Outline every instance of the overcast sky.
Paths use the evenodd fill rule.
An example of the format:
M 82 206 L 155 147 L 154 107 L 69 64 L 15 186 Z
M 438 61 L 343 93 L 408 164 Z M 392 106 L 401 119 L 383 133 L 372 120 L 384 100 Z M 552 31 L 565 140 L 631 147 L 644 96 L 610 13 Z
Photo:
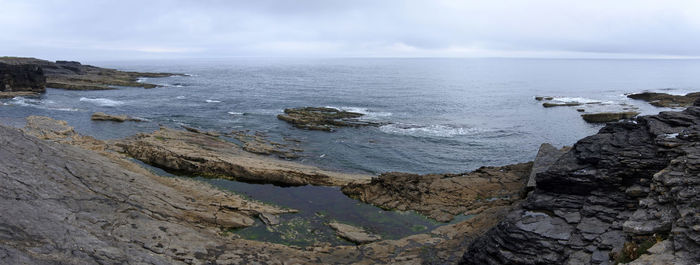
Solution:
M 292 1 L 276 0 L 226 1 L 182 1 L 110 0 L 64 1 L 0 0 L 0 55 L 30 56 L 51 59 L 99 60 L 153 58 L 205 58 L 247 56 L 357 57 L 624 57 L 700 57 L 700 1 L 588 0 L 567 1 L 559 0 L 519 1 L 494 0 L 472 1 L 427 0 L 423 1 L 353 0 L 324 0 Z

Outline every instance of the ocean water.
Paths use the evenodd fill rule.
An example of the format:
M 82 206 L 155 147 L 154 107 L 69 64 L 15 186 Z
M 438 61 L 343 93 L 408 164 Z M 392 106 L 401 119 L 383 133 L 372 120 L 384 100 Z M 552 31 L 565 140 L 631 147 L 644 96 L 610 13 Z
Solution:
M 51 89 L 39 99 L 19 98 L 4 100 L 0 110 L 0 121 L 22 127 L 24 116 L 44 115 L 67 120 L 81 132 L 101 138 L 116 138 L 156 129 L 158 124 L 176 127 L 183 124 L 209 130 L 226 131 L 246 129 L 265 132 L 273 137 L 290 137 L 301 140 L 302 156 L 299 161 L 331 169 L 374 174 L 389 171 L 400 171 L 418 173 L 463 172 L 487 165 L 501 165 L 532 160 L 540 143 L 548 142 L 557 146 L 570 145 L 580 138 L 593 134 L 603 126 L 584 123 L 575 107 L 544 108 L 533 96 L 553 96 L 568 100 L 602 102 L 603 104 L 582 106 L 589 110 L 621 110 L 621 103 L 632 104 L 645 114 L 653 114 L 663 110 L 639 101 L 625 99 L 624 94 L 648 90 L 681 93 L 696 91 L 700 86 L 700 60 L 548 60 L 526 59 L 326 59 L 246 58 L 219 60 L 179 60 L 112 62 L 87 62 L 99 66 L 138 71 L 158 71 L 184 73 L 188 76 L 147 79 L 142 81 L 164 85 L 153 89 L 129 88 L 107 91 L 71 91 Z M 333 133 L 299 130 L 275 118 L 283 109 L 303 106 L 328 106 L 365 113 L 367 119 L 389 123 L 380 127 L 342 128 Z M 95 111 L 117 114 L 127 114 L 147 119 L 150 123 L 126 123 L 92 122 L 88 117 Z
M 576 109 L 583 108 L 588 112 L 621 110 L 634 107 L 644 114 L 654 114 L 668 109 L 654 107 L 644 102 L 627 99 L 624 94 L 645 91 L 656 91 L 678 94 L 700 91 L 700 60 L 590 60 L 498 59 L 337 59 L 239 58 L 234 59 L 86 62 L 94 65 L 132 71 L 174 72 L 187 75 L 162 78 L 146 78 L 141 81 L 163 85 L 154 89 L 131 88 L 103 91 L 69 91 L 49 88 L 40 98 L 17 98 L 0 100 L 0 123 L 21 127 L 28 115 L 43 115 L 67 121 L 81 133 L 104 139 L 117 138 L 155 130 L 161 125 L 176 127 L 183 125 L 218 131 L 247 130 L 263 132 L 280 143 L 285 138 L 297 139 L 303 151 L 296 161 L 335 170 L 373 174 L 390 171 L 421 173 L 452 173 L 469 171 L 485 165 L 502 165 L 533 160 L 540 143 L 547 142 L 558 146 L 571 145 L 581 138 L 595 133 L 604 125 L 584 123 Z M 311 245 L 320 238 L 326 238 L 334 244 L 348 244 L 337 239 L 325 223 L 334 220 L 362 226 L 387 238 L 396 238 L 429 229 L 439 225 L 413 213 L 396 213 L 360 203 L 344 196 L 336 187 L 283 187 L 197 178 L 213 185 L 263 201 L 301 210 L 299 214 L 282 216 L 284 224 L 297 224 L 303 231 L 294 232 L 292 226 L 279 230 L 270 230 L 260 223 L 236 232 L 247 238 L 288 244 Z M 367 114 L 363 118 L 387 124 L 379 127 L 341 128 L 332 133 L 297 129 L 275 118 L 287 107 L 328 106 Z M 97 111 L 141 117 L 149 122 L 92 122 L 89 115 Z M 534 96 L 552 96 L 560 102 L 575 101 L 590 103 L 583 106 L 544 108 Z M 301 235 L 290 239 L 289 233 Z

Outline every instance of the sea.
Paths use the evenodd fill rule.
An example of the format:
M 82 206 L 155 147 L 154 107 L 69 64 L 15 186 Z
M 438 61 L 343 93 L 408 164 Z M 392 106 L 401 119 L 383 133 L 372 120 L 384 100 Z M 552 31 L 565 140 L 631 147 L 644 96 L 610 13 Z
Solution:
M 139 81 L 161 85 L 151 89 L 124 87 L 101 91 L 70 91 L 50 88 L 39 98 L 20 97 L 0 100 L 0 123 L 22 127 L 28 115 L 42 115 L 68 121 L 79 133 L 102 139 L 113 139 L 156 130 L 160 126 L 179 128 L 185 126 L 223 132 L 246 130 L 263 133 L 274 140 L 294 139 L 303 151 L 294 161 L 331 170 L 377 175 L 383 172 L 395 171 L 415 173 L 456 173 L 470 171 L 483 166 L 495 166 L 532 161 L 541 143 L 550 143 L 558 147 L 572 145 L 579 139 L 596 133 L 604 125 L 587 123 L 580 117 L 581 113 L 634 110 L 648 115 L 672 109 L 654 107 L 643 101 L 627 99 L 626 94 L 647 91 L 681 94 L 700 90 L 700 60 L 580 59 L 378 58 L 227 58 L 223 59 L 185 59 L 82 62 L 91 65 L 131 71 L 180 73 L 184 75 L 161 78 L 144 78 Z M 301 210 L 300 216 L 319 219 L 319 224 L 334 219 L 364 226 L 391 239 L 440 225 L 419 215 L 384 211 L 343 196 L 336 187 L 282 187 L 198 178 L 213 185 L 257 199 Z M 333 132 L 313 131 L 298 129 L 276 118 L 284 109 L 304 106 L 331 107 L 365 114 L 362 118 L 383 124 L 375 127 L 339 128 Z M 264 224 L 255 229 L 236 231 L 252 238 L 284 243 L 306 245 L 315 243 L 302 240 L 287 240 L 290 236 L 266 234 Z M 90 115 L 97 111 L 112 114 L 127 114 L 148 121 L 119 123 L 90 121 Z M 544 108 L 538 96 L 553 97 L 552 102 L 581 102 L 581 106 Z M 381 212 L 380 217 L 369 218 L 361 212 Z M 346 244 L 341 240 L 335 239 L 334 244 Z M 403 231 L 395 231 L 396 226 L 405 227 Z

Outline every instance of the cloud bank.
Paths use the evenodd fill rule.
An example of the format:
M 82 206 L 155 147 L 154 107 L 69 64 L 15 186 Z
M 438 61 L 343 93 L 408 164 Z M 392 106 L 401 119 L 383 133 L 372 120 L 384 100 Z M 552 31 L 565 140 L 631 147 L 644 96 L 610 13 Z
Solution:
M 544 0 L 522 1 L 502 0 L 480 1 L 453 1 L 449 0 L 425 1 L 312 0 L 302 1 L 265 0 L 249 1 L 135 1 L 131 0 L 109 1 L 94 0 L 86 1 L 16 1 L 0 0 L 0 54 L 39 57 L 53 59 L 72 58 L 90 60 L 115 59 L 260 56 L 340 57 L 579 57 L 700 57 L 700 1 L 646 1 L 642 0 L 592 1 L 564 1 Z

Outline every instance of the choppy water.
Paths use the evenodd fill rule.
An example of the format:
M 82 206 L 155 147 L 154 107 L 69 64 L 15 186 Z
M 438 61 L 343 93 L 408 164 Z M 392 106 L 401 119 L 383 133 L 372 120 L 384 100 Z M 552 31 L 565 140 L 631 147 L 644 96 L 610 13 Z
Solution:
M 39 99 L 19 98 L 4 101 L 0 115 L 5 122 L 21 125 L 24 116 L 32 114 L 46 115 L 67 120 L 82 132 L 102 138 L 122 137 L 136 132 L 155 129 L 157 123 L 173 126 L 185 124 L 211 130 L 250 129 L 302 139 L 305 152 L 302 161 L 330 168 L 372 173 L 399 171 L 422 173 L 467 171 L 483 165 L 499 165 L 530 160 L 541 142 L 549 142 L 559 146 L 572 144 L 578 139 L 596 132 L 602 126 L 586 124 L 573 107 L 544 108 L 532 98 L 538 94 L 610 103 L 596 108 L 620 109 L 617 103 L 625 102 L 636 105 L 647 115 L 660 111 L 642 102 L 627 100 L 623 94 L 648 90 L 682 93 L 700 89 L 700 60 L 549 60 L 503 59 L 250 59 L 115 62 L 97 62 L 92 64 L 128 70 L 180 72 L 191 76 L 142 80 L 166 86 L 153 89 L 127 88 L 109 91 L 68 91 L 51 89 Z M 392 123 L 378 128 L 345 128 L 333 133 L 298 130 L 275 118 L 285 107 L 328 106 L 366 113 L 366 118 Z M 153 123 L 130 123 L 118 124 L 90 121 L 87 116 L 96 111 L 119 114 L 124 113 L 148 119 Z
M 575 107 L 544 108 L 533 96 L 556 96 L 562 101 L 602 102 L 602 104 L 582 106 L 589 110 L 621 110 L 621 103 L 635 105 L 644 114 L 653 114 L 662 110 L 640 101 L 628 100 L 623 94 L 647 90 L 681 94 L 700 90 L 700 60 L 558 60 L 512 59 L 279 59 L 247 58 L 220 60 L 177 60 L 114 62 L 91 62 L 98 66 L 137 71 L 177 72 L 189 75 L 143 80 L 165 86 L 153 89 L 129 88 L 107 91 L 71 91 L 52 89 L 39 98 L 15 98 L 0 101 L 0 122 L 22 127 L 27 115 L 44 115 L 69 121 L 79 132 L 102 138 L 115 138 L 157 129 L 159 124 L 175 127 L 183 124 L 209 130 L 227 131 L 245 129 L 265 132 L 275 138 L 289 137 L 302 140 L 303 156 L 298 161 L 331 169 L 374 174 L 389 171 L 400 171 L 418 173 L 464 172 L 486 165 L 501 165 L 532 160 L 540 143 L 548 142 L 557 146 L 570 145 L 580 138 L 593 134 L 603 126 L 584 123 Z M 380 127 L 342 128 L 333 133 L 299 130 L 275 118 L 285 107 L 328 106 L 365 113 L 367 119 L 390 123 Z M 217 185 L 263 200 L 272 200 L 267 187 L 223 181 Z M 97 111 L 113 114 L 127 114 L 149 120 L 145 123 L 91 122 L 88 116 Z M 309 192 L 287 189 L 280 191 L 307 199 L 317 196 L 343 196 L 337 191 L 318 190 Z M 330 216 L 351 222 L 350 212 L 372 212 L 361 207 L 348 207 L 344 216 Z M 330 206 L 311 203 L 307 212 L 323 212 Z M 430 226 L 425 220 L 411 219 L 414 225 Z M 390 229 L 376 228 L 380 232 L 390 233 Z M 347 205 L 352 203 L 338 200 L 338 204 Z M 361 215 L 358 219 L 375 217 Z

